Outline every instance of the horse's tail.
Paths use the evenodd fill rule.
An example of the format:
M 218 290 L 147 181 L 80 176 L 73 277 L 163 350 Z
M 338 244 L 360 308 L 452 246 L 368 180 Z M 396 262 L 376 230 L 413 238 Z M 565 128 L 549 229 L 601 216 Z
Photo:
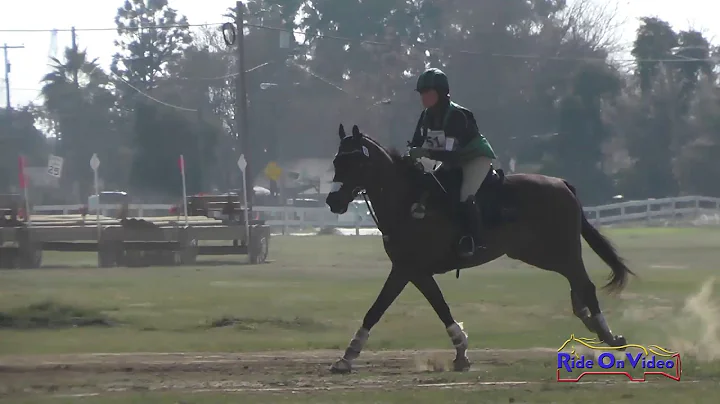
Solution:
M 624 259 L 620 256 L 612 243 L 608 238 L 601 234 L 599 230 L 590 223 L 580 205 L 582 218 L 581 232 L 582 236 L 595 253 L 613 270 L 609 282 L 603 287 L 613 292 L 619 292 L 626 286 L 628 279 L 628 275 L 635 275 L 627 266 Z M 565 180 L 566 185 L 577 198 L 576 189 Z

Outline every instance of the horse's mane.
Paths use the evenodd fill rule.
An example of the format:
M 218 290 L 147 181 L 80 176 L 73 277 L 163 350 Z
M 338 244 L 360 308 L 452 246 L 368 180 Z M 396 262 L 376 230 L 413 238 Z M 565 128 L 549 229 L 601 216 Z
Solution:
M 399 166 L 405 168 L 411 167 L 411 165 L 407 160 L 402 157 L 402 153 L 395 147 L 388 148 L 384 148 L 379 142 L 368 135 L 363 133 L 363 137 L 380 149 L 387 153 L 390 158 L 394 164 Z
M 400 164 L 404 163 L 401 152 L 397 149 L 397 148 L 393 147 L 388 150 L 388 152 L 391 158 L 395 164 Z

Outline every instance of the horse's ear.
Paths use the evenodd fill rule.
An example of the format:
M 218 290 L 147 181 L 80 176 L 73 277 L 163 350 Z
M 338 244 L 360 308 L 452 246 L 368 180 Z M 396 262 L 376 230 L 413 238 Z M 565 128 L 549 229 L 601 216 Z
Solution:
M 362 136 L 362 135 L 357 125 L 354 125 L 352 129 L 352 136 L 357 140 L 359 140 Z
M 339 127 L 338 133 L 339 137 L 341 140 L 345 138 L 346 137 L 344 128 L 343 124 L 340 124 Z

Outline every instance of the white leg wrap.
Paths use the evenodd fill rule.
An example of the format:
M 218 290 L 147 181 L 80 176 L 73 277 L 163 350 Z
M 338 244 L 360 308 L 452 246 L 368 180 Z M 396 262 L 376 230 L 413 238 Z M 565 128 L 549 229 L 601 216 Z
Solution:
M 446 328 L 448 335 L 449 335 L 454 346 L 458 352 L 462 351 L 463 352 L 467 350 L 468 346 L 468 334 L 464 331 L 462 322 L 460 323 L 456 322 Z
M 349 344 L 347 348 L 343 357 L 346 361 L 351 361 L 355 359 L 359 356 L 365 345 L 369 337 L 369 331 L 361 327 L 354 335 Z

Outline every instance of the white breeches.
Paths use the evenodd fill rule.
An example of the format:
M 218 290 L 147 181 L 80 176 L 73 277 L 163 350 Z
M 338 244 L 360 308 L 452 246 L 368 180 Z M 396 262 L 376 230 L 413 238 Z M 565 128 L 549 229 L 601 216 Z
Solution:
M 484 181 L 492 164 L 492 159 L 483 156 L 468 162 L 462 166 L 462 170 L 463 178 L 460 193 L 460 202 L 464 202 L 471 196 L 475 195 Z

